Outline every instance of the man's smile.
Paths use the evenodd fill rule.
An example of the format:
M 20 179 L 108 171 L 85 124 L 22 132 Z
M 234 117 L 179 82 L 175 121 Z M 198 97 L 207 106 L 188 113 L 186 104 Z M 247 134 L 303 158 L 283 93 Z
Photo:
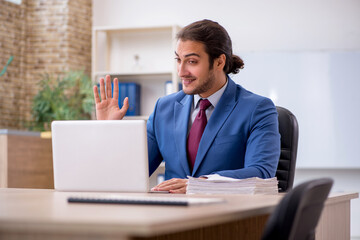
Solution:
M 196 80 L 196 78 L 182 78 L 182 80 L 183 84 L 187 85 L 192 83 L 192 82 Z

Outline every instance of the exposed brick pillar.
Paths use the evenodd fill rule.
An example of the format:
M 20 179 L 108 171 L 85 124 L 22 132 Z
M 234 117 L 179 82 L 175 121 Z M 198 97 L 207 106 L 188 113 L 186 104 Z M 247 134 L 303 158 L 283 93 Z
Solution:
M 20 123 L 25 115 L 21 112 L 23 108 L 21 106 L 26 105 L 24 96 L 25 88 L 23 84 L 24 73 L 23 70 L 25 54 L 24 55 L 25 47 L 24 43 L 25 23 L 25 5 L 18 5 L 1 0 L 0 1 L 0 72 L 7 62 L 11 55 L 14 57 L 5 74 L 0 77 L 0 128 L 10 128 L 15 129 L 20 127 Z
M 37 84 L 45 72 L 55 76 L 69 70 L 84 70 L 90 77 L 91 65 L 91 38 L 92 16 L 92 0 L 78 0 L 74 1 L 66 0 L 23 0 L 21 6 L 1 0 L 0 1 L 0 68 L 5 64 L 10 53 L 15 56 L 5 76 L 0 77 L 0 128 L 23 129 L 25 123 L 31 121 L 31 110 L 32 100 L 38 90 Z

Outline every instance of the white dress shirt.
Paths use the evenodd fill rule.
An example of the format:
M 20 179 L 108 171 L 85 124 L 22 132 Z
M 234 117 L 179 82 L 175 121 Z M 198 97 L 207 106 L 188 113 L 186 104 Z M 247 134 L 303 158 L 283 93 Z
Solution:
M 199 101 L 202 99 L 208 99 L 211 104 L 212 105 L 208 107 L 205 112 L 206 114 L 207 120 L 209 120 L 215 108 L 224 92 L 228 84 L 228 80 L 226 80 L 226 82 L 224 85 L 224 86 L 207 98 L 203 98 L 199 95 L 198 94 L 194 95 L 192 108 L 191 109 L 189 122 L 188 129 L 188 134 L 189 132 L 191 127 L 196 117 L 196 116 L 200 110 Z

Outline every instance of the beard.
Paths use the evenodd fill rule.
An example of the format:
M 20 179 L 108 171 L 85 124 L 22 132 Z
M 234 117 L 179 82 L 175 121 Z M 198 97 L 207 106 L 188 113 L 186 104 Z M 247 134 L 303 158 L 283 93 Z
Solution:
M 199 95 L 206 92 L 214 86 L 216 80 L 215 77 L 213 70 L 210 70 L 208 76 L 207 80 L 206 80 L 200 85 L 191 90 L 187 90 L 183 85 L 183 90 L 185 94 L 189 95 L 193 95 L 197 94 Z M 188 76 L 185 78 L 192 78 L 192 76 Z

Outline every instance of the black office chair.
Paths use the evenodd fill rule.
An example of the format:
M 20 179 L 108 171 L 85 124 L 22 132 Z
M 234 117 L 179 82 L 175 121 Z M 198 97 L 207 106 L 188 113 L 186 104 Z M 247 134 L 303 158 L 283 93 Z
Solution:
M 292 189 L 294 180 L 296 162 L 298 145 L 298 123 L 296 117 L 288 110 L 282 107 L 277 106 L 278 117 L 279 125 L 279 132 L 281 136 L 281 153 L 276 173 L 276 176 L 279 182 L 278 184 L 279 192 L 285 192 Z
M 323 178 L 305 182 L 299 185 L 285 195 L 267 221 L 263 235 L 261 240 L 311 240 L 315 239 L 315 230 L 322 212 L 324 205 L 333 183 L 333 180 L 329 178 Z

